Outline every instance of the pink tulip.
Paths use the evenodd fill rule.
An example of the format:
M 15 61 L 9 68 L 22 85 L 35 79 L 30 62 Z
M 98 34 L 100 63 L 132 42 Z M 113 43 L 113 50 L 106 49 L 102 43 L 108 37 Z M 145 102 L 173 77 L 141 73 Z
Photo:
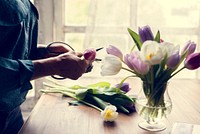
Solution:
M 150 65 L 148 63 L 144 62 L 138 57 L 136 56 L 139 56 L 134 53 L 130 54 L 127 54 L 124 59 L 125 63 L 129 68 L 133 70 L 137 73 L 143 75 L 147 74 L 150 68 Z
M 84 58 L 89 61 L 92 62 L 95 60 L 96 56 L 96 50 L 94 49 L 86 49 L 83 54 Z
M 147 74 L 150 68 L 150 65 L 149 64 L 142 61 L 138 58 L 133 58 L 135 59 L 130 59 L 130 62 L 134 68 L 135 71 L 140 74 L 143 75 Z
M 189 55 L 186 59 L 184 63 L 185 68 L 189 69 L 190 70 L 194 70 L 200 67 L 200 53 L 193 53 Z
M 115 56 L 121 59 L 122 61 L 123 56 L 122 52 L 116 47 L 112 45 L 109 45 L 108 49 L 107 47 L 106 49 L 107 53 Z
M 127 66 L 131 69 L 134 70 L 134 68 L 130 62 L 129 58 L 130 59 L 138 58 L 139 57 L 139 53 L 136 51 L 130 54 L 126 54 L 124 57 L 124 61 Z

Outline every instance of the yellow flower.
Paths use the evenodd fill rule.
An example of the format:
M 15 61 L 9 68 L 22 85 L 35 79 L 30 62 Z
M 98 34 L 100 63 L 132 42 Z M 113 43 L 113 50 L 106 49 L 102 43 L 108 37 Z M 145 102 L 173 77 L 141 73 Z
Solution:
M 107 121 L 111 122 L 115 120 L 118 116 L 118 112 L 116 112 L 117 108 L 113 105 L 111 105 L 107 106 L 104 110 L 104 111 L 101 112 L 101 117 L 105 120 L 103 121 Z

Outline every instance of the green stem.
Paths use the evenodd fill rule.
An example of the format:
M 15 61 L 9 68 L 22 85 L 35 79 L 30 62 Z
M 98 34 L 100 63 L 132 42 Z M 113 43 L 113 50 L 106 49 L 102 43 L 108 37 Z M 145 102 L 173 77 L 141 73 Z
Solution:
M 153 91 L 154 89 L 154 67 L 152 65 L 151 72 L 151 89 L 150 93 L 155 92 Z
M 138 75 L 137 73 L 129 69 L 123 67 L 121 68 L 127 71 L 135 74 Z
M 98 110 L 101 112 L 103 110 L 99 108 L 98 107 L 87 102 L 83 100 L 79 99 L 75 96 L 75 94 L 69 92 L 65 92 L 57 90 L 53 91 L 41 90 L 41 92 L 46 93 L 60 93 L 64 95 L 68 96 L 75 99 L 76 100 L 81 102 L 85 104 Z
M 137 75 L 132 75 L 128 76 L 121 80 L 120 84 L 120 88 L 121 87 L 125 80 L 131 77 L 137 77 Z
M 177 74 L 184 69 L 186 68 L 184 67 L 183 67 L 177 71 L 169 77 L 169 79 L 173 77 Z

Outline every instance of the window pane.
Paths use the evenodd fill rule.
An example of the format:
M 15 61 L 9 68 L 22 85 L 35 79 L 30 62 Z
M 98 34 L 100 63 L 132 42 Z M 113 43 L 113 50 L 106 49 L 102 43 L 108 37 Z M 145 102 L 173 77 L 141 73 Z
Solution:
M 149 1 L 145 0 L 138 0 L 138 24 L 140 25 L 144 25 L 148 24 L 152 26 L 163 27 L 198 27 L 199 23 L 199 1 L 197 0 L 169 0 L 165 1 L 157 0 L 153 0 Z
M 96 16 L 94 19 L 95 25 L 100 26 L 125 26 L 129 25 L 130 19 L 129 20 L 130 14 L 130 0 L 126 0 L 126 2 L 122 1 L 110 0 L 100 0 L 102 1 L 98 1 L 95 9 L 93 9 L 93 12 L 95 12 L 95 16 Z
M 65 34 L 65 42 L 69 44 L 77 51 L 82 51 L 83 49 L 83 44 L 85 36 L 85 34 L 75 33 L 72 34 L 72 33 L 67 34 L 69 33 Z
M 83 0 L 65 0 L 65 25 L 86 25 L 88 16 L 89 4 L 90 0 L 84 0 L 84 3 Z

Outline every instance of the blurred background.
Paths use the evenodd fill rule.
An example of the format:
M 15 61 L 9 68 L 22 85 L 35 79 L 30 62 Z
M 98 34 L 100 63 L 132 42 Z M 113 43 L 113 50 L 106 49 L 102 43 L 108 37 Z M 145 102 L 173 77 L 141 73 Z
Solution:
M 143 0 L 71 0 L 31 0 L 37 8 L 39 13 L 39 38 L 38 43 L 47 44 L 52 41 L 63 41 L 71 45 L 77 51 L 83 51 L 87 48 L 94 48 L 103 47 L 105 48 L 109 45 L 115 45 L 123 51 L 124 53 L 130 51 L 134 43 L 128 33 L 127 28 L 130 28 L 137 32 L 139 27 L 149 25 L 155 35 L 159 29 L 161 33 L 161 38 L 165 41 L 171 42 L 175 44 L 179 44 L 182 48 L 189 39 L 197 43 L 197 49 L 200 50 L 200 0 L 149 0 L 151 1 Z M 34 88 L 30 92 L 28 96 L 30 98 L 34 98 L 33 101 L 27 102 L 30 110 L 36 102 L 40 95 L 37 89 L 41 89 L 44 78 L 33 81 Z M 200 78 L 200 71 L 190 71 L 184 70 L 175 77 L 178 78 L 196 79 Z M 83 76 L 84 77 L 101 77 L 100 70 L 101 63 L 94 63 L 94 67 L 93 71 Z M 98 58 L 103 58 L 105 55 L 105 49 L 98 53 Z M 125 74 L 122 70 L 119 74 L 112 77 L 121 77 Z

